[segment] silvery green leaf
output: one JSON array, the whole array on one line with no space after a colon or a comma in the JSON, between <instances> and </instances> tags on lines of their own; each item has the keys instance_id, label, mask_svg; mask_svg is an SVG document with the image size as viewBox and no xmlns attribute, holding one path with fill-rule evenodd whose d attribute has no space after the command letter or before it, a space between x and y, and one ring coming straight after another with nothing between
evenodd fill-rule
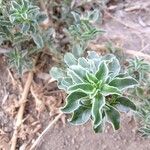
<instances>
[{"instance_id":1,"label":"silvery green leaf","mask_svg":"<svg viewBox=\"0 0 150 150\"><path fill-rule=\"evenodd\" d=\"M52 67L51 71L50 69L50 74L53 78L57 80L66 76L64 70L61 69L56 67Z\"/></svg>"},{"instance_id":2,"label":"silvery green leaf","mask_svg":"<svg viewBox=\"0 0 150 150\"><path fill-rule=\"evenodd\" d=\"M69 87L73 85L73 82L71 78L67 77L66 77L62 79L61 83L67 87Z\"/></svg>"},{"instance_id":3,"label":"silvery green leaf","mask_svg":"<svg viewBox=\"0 0 150 150\"><path fill-rule=\"evenodd\" d=\"M12 1L11 4L12 8L17 11L21 9L21 7L16 1Z\"/></svg>"},{"instance_id":4,"label":"silvery green leaf","mask_svg":"<svg viewBox=\"0 0 150 150\"><path fill-rule=\"evenodd\" d=\"M73 44L72 52L75 57L78 58L82 56L85 50L84 50L83 46L80 45L82 44L75 44L74 46Z\"/></svg>"},{"instance_id":5,"label":"silvery green leaf","mask_svg":"<svg viewBox=\"0 0 150 150\"><path fill-rule=\"evenodd\" d=\"M77 108L74 112L70 121L71 124L77 125L81 125L85 123L90 119L91 115L91 108L86 107L82 106L79 106L79 108Z\"/></svg>"},{"instance_id":6,"label":"silvery green leaf","mask_svg":"<svg viewBox=\"0 0 150 150\"><path fill-rule=\"evenodd\" d=\"M109 71L107 66L105 62L102 62L99 67L99 68L96 73L96 76L98 80L106 81L107 80Z\"/></svg>"},{"instance_id":7,"label":"silvery green leaf","mask_svg":"<svg viewBox=\"0 0 150 150\"><path fill-rule=\"evenodd\" d=\"M87 80L91 83L93 83L97 84L99 81L94 74L87 72L86 75Z\"/></svg>"},{"instance_id":8,"label":"silvery green leaf","mask_svg":"<svg viewBox=\"0 0 150 150\"><path fill-rule=\"evenodd\" d=\"M116 104L117 102L116 106L117 108L121 108L121 107L128 112L130 109L135 110L136 110L136 107L134 103L127 98L125 97L120 97L116 99Z\"/></svg>"},{"instance_id":9,"label":"silvery green leaf","mask_svg":"<svg viewBox=\"0 0 150 150\"><path fill-rule=\"evenodd\" d=\"M69 87L68 91L72 92L78 90L80 90L84 93L88 94L93 93L95 88L90 84L88 83L79 83L81 84L74 85L70 87Z\"/></svg>"},{"instance_id":10,"label":"silvery green leaf","mask_svg":"<svg viewBox=\"0 0 150 150\"><path fill-rule=\"evenodd\" d=\"M83 57L81 57L78 59L78 63L81 67L89 69L87 68L89 68L89 64L87 60Z\"/></svg>"},{"instance_id":11,"label":"silvery green leaf","mask_svg":"<svg viewBox=\"0 0 150 150\"><path fill-rule=\"evenodd\" d=\"M99 18L99 16L100 10L96 9L95 10L89 13L89 21L93 23L97 21Z\"/></svg>"},{"instance_id":12,"label":"silvery green leaf","mask_svg":"<svg viewBox=\"0 0 150 150\"><path fill-rule=\"evenodd\" d=\"M41 36L42 35L37 34L33 34L35 35L32 35L32 37L34 41L37 46L37 48L43 48L44 46L44 42Z\"/></svg>"},{"instance_id":13,"label":"silvery green leaf","mask_svg":"<svg viewBox=\"0 0 150 150\"><path fill-rule=\"evenodd\" d=\"M21 30L23 34L24 32L25 34L29 31L30 27L30 24L28 23L23 23Z\"/></svg>"},{"instance_id":14,"label":"silvery green leaf","mask_svg":"<svg viewBox=\"0 0 150 150\"><path fill-rule=\"evenodd\" d=\"M80 79L80 76L79 76L73 71L69 69L67 71L67 75L72 78L73 81L78 84L79 83L83 83L84 82L81 77Z\"/></svg>"},{"instance_id":15,"label":"silvery green leaf","mask_svg":"<svg viewBox=\"0 0 150 150\"><path fill-rule=\"evenodd\" d=\"M12 25L10 21L4 20L0 18L0 25L3 26L12 27Z\"/></svg>"},{"instance_id":16,"label":"silvery green leaf","mask_svg":"<svg viewBox=\"0 0 150 150\"><path fill-rule=\"evenodd\" d=\"M121 69L120 62L119 64L118 58L117 60L115 56L108 65L108 67L110 74L111 78L112 78L116 77L119 73Z\"/></svg>"},{"instance_id":17,"label":"silvery green leaf","mask_svg":"<svg viewBox=\"0 0 150 150\"><path fill-rule=\"evenodd\" d=\"M105 104L105 99L103 95L99 94L97 94L94 98L92 102L93 103L92 106L92 114L93 124L94 128L97 128L102 122L102 109Z\"/></svg>"},{"instance_id":18,"label":"silvery green leaf","mask_svg":"<svg viewBox=\"0 0 150 150\"><path fill-rule=\"evenodd\" d=\"M106 96L116 94L117 95L121 95L122 94L118 88L111 86L107 84L105 84L102 88L100 92L104 95Z\"/></svg>"},{"instance_id":19,"label":"silvery green leaf","mask_svg":"<svg viewBox=\"0 0 150 150\"><path fill-rule=\"evenodd\" d=\"M101 57L94 51L89 51L87 52L88 54L87 58L92 60L95 59L100 59Z\"/></svg>"},{"instance_id":20,"label":"silvery green leaf","mask_svg":"<svg viewBox=\"0 0 150 150\"><path fill-rule=\"evenodd\" d=\"M117 109L109 105L107 111L106 109L107 118L112 125L115 130L118 130L120 127L120 114L117 110Z\"/></svg>"},{"instance_id":21,"label":"silvery green leaf","mask_svg":"<svg viewBox=\"0 0 150 150\"><path fill-rule=\"evenodd\" d=\"M69 67L73 65L76 65L77 64L77 60L72 53L66 53L64 56L64 61L68 66Z\"/></svg>"},{"instance_id":22,"label":"silvery green leaf","mask_svg":"<svg viewBox=\"0 0 150 150\"><path fill-rule=\"evenodd\" d=\"M66 103L64 107L61 108L61 110L65 113L71 113L75 111L80 105L79 101L83 98L87 96L88 95L84 93L79 91L75 91L75 92L69 94L66 99Z\"/></svg>"},{"instance_id":23,"label":"silvery green leaf","mask_svg":"<svg viewBox=\"0 0 150 150\"><path fill-rule=\"evenodd\" d=\"M116 78L109 83L110 86L112 86L116 87L121 90L123 90L134 86L138 84L138 83L134 78L130 77L126 77L124 78Z\"/></svg>"},{"instance_id":24,"label":"silvery green leaf","mask_svg":"<svg viewBox=\"0 0 150 150\"><path fill-rule=\"evenodd\" d=\"M80 22L80 14L76 12L72 11L71 13L73 16L75 20L75 22L78 22L76 23Z\"/></svg>"},{"instance_id":25,"label":"silvery green leaf","mask_svg":"<svg viewBox=\"0 0 150 150\"><path fill-rule=\"evenodd\" d=\"M77 75L79 79L84 82L86 79L86 71L87 73L86 69L80 66L74 65L73 65L69 67L71 71L72 70L74 73L75 75L76 73L76 77Z\"/></svg>"}]
</instances>

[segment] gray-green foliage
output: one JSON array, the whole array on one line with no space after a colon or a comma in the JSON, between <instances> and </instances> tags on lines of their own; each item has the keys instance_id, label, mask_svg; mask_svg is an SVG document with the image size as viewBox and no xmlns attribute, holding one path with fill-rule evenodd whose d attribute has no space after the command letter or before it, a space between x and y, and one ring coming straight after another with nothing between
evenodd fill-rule
<instances>
[{"instance_id":1,"label":"gray-green foliage","mask_svg":"<svg viewBox=\"0 0 150 150\"><path fill-rule=\"evenodd\" d=\"M140 121L140 126L139 131L142 135L142 136L150 138L150 100L146 100L145 102L140 105L137 111L137 116Z\"/></svg>"},{"instance_id":2,"label":"gray-green foliage","mask_svg":"<svg viewBox=\"0 0 150 150\"><path fill-rule=\"evenodd\" d=\"M137 81L133 78L129 76L125 76L125 78L123 74L120 74L120 65L118 59L114 55L110 54L103 56L99 56L96 52L88 52L88 56L86 58L82 57L76 59L72 53L67 53L64 57L64 61L66 64L66 70L55 67L51 68L51 73L52 77L58 81L58 88L65 90L68 95L66 99L66 103L62 110L65 113L73 114L70 120L72 124L78 125L83 124L90 120L92 121L93 128L95 132L99 132L103 130L105 122L110 122L115 130L119 129L120 125L120 115L119 111L129 111L129 109L135 110L136 106L128 98L124 96L124 91L129 88L131 88L137 85Z\"/></svg>"},{"instance_id":3,"label":"gray-green foliage","mask_svg":"<svg viewBox=\"0 0 150 150\"><path fill-rule=\"evenodd\" d=\"M39 7L34 5L28 0L22 0L14 1L16 0L12 0L8 2L2 2L1 5L0 28L0 35L2 39L11 41L13 44L28 40L33 39L38 48L42 48L44 45L43 40L41 36L41 31L40 24L47 16L44 14L40 12L40 8Z\"/></svg>"},{"instance_id":4,"label":"gray-green foliage","mask_svg":"<svg viewBox=\"0 0 150 150\"><path fill-rule=\"evenodd\" d=\"M139 86L137 86L133 92L131 91L129 92L132 92L132 95L136 96L135 101L136 102L140 103L138 106L138 108L136 114L137 114L136 117L139 121L140 126L138 130L139 130L142 135L142 136L149 137L150 137L150 100L149 102L150 94L150 64L143 59L135 57L135 58L129 60L128 72L132 77L136 78L139 82Z\"/></svg>"}]
</instances>

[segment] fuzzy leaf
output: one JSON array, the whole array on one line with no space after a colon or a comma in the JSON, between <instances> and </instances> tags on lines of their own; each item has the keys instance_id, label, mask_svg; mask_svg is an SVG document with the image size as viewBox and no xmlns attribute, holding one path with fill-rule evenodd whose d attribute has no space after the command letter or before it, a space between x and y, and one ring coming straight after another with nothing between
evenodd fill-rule
<instances>
[{"instance_id":1,"label":"fuzzy leaf","mask_svg":"<svg viewBox=\"0 0 150 150\"><path fill-rule=\"evenodd\" d=\"M102 94L106 96L114 94L121 95L121 93L119 89L115 87L105 84L102 89L101 92Z\"/></svg>"},{"instance_id":2,"label":"fuzzy leaf","mask_svg":"<svg viewBox=\"0 0 150 150\"><path fill-rule=\"evenodd\" d=\"M138 84L138 83L134 78L130 77L126 77L124 78L116 78L109 83L110 86L112 86L116 87L121 90L123 90L134 86Z\"/></svg>"},{"instance_id":3,"label":"fuzzy leaf","mask_svg":"<svg viewBox=\"0 0 150 150\"><path fill-rule=\"evenodd\" d=\"M68 95L66 99L66 103L64 107L60 109L65 113L71 113L75 110L80 106L79 101L83 98L87 96L88 95L84 93L79 91L76 91Z\"/></svg>"},{"instance_id":4,"label":"fuzzy leaf","mask_svg":"<svg viewBox=\"0 0 150 150\"><path fill-rule=\"evenodd\" d=\"M106 81L107 77L108 77L108 73L109 71L107 66L105 62L102 62L99 67L98 71L96 72L96 76L98 80L102 80Z\"/></svg>"},{"instance_id":5,"label":"fuzzy leaf","mask_svg":"<svg viewBox=\"0 0 150 150\"><path fill-rule=\"evenodd\" d=\"M72 53L66 53L64 57L64 61L68 66L69 67L73 65L76 65L77 64L77 60L76 59L73 55Z\"/></svg>"},{"instance_id":6,"label":"fuzzy leaf","mask_svg":"<svg viewBox=\"0 0 150 150\"><path fill-rule=\"evenodd\" d=\"M61 69L56 67L52 67L51 71L50 69L50 74L53 78L57 80L61 78L65 77L65 72Z\"/></svg>"},{"instance_id":7,"label":"fuzzy leaf","mask_svg":"<svg viewBox=\"0 0 150 150\"><path fill-rule=\"evenodd\" d=\"M117 130L120 128L120 114L114 107L110 106L108 106L108 109L106 111L107 117L110 122L116 131Z\"/></svg>"},{"instance_id":8,"label":"fuzzy leaf","mask_svg":"<svg viewBox=\"0 0 150 150\"><path fill-rule=\"evenodd\" d=\"M69 88L68 91L73 92L71 91L81 90L83 92L88 94L93 93L94 88L91 84L87 83L82 83L80 84L74 85Z\"/></svg>"},{"instance_id":9,"label":"fuzzy leaf","mask_svg":"<svg viewBox=\"0 0 150 150\"><path fill-rule=\"evenodd\" d=\"M42 37L38 34L34 34L32 37L34 41L37 46L37 48L43 48L44 47L44 43Z\"/></svg>"},{"instance_id":10,"label":"fuzzy leaf","mask_svg":"<svg viewBox=\"0 0 150 150\"><path fill-rule=\"evenodd\" d=\"M116 101L117 105L116 103L117 108L120 107L118 108L124 107L122 108L128 112L130 109L135 110L136 110L136 108L135 104L128 99L129 98L124 97L120 97L116 99Z\"/></svg>"},{"instance_id":11,"label":"fuzzy leaf","mask_svg":"<svg viewBox=\"0 0 150 150\"><path fill-rule=\"evenodd\" d=\"M81 125L85 123L90 119L91 115L91 108L88 108L83 106L79 106L79 108L75 110L70 121L71 124L77 125Z\"/></svg>"},{"instance_id":12,"label":"fuzzy leaf","mask_svg":"<svg viewBox=\"0 0 150 150\"><path fill-rule=\"evenodd\" d=\"M86 75L87 80L92 83L98 83L99 82L97 78L96 78L94 74L90 73L87 72Z\"/></svg>"},{"instance_id":13,"label":"fuzzy leaf","mask_svg":"<svg viewBox=\"0 0 150 150\"><path fill-rule=\"evenodd\" d=\"M105 98L102 96L104 95L98 94L94 97L92 107L92 115L94 128L96 128L101 124L102 120L102 109L105 104Z\"/></svg>"}]
</instances>

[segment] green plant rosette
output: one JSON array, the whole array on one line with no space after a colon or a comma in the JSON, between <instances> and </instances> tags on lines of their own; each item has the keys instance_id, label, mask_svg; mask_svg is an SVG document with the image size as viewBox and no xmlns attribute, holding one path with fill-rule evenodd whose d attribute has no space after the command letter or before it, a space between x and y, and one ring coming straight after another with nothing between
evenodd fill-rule
<instances>
[{"instance_id":1,"label":"green plant rosette","mask_svg":"<svg viewBox=\"0 0 150 150\"><path fill-rule=\"evenodd\" d=\"M92 121L92 125L95 132L102 132L105 126L105 123L109 121L115 130L119 129L120 125L120 111L126 112L131 109L136 111L136 107L134 103L126 97L124 95L125 89L132 88L139 83L133 78L120 73L120 68L121 70L120 64L118 60L114 55L110 54L103 56L99 56L96 52L90 51L86 58L82 57L76 59L72 53L67 53L64 57L64 61L66 65L66 69L64 70L60 68L54 67L50 71L52 77L58 81L58 88L65 90L68 95L66 99L66 103L64 107L60 109L67 114L73 114L70 120L70 123L76 125L80 125L85 123L90 120Z\"/></svg>"}]
</instances>

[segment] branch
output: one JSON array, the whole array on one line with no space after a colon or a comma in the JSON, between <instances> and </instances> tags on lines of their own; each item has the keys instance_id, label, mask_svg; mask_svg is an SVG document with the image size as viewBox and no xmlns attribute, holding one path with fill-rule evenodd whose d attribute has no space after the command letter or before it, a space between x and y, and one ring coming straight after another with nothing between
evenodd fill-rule
<instances>
[{"instance_id":1,"label":"branch","mask_svg":"<svg viewBox=\"0 0 150 150\"><path fill-rule=\"evenodd\" d=\"M31 83L33 79L33 72L31 72L33 71L29 72L26 84L25 85L24 90L22 94L22 96L19 102L21 105L18 112L17 116L17 120L15 126L13 136L11 140L11 149L9 150L16 150L17 138L19 129L22 123L23 115L25 107L25 103L26 105L25 101L27 98L29 91Z\"/></svg>"},{"instance_id":2,"label":"branch","mask_svg":"<svg viewBox=\"0 0 150 150\"><path fill-rule=\"evenodd\" d=\"M36 149L37 144L40 142L43 137L54 124L60 119L63 114L62 112L50 123L40 135L33 144L30 149L30 150L34 150L35 147Z\"/></svg>"}]
</instances>

